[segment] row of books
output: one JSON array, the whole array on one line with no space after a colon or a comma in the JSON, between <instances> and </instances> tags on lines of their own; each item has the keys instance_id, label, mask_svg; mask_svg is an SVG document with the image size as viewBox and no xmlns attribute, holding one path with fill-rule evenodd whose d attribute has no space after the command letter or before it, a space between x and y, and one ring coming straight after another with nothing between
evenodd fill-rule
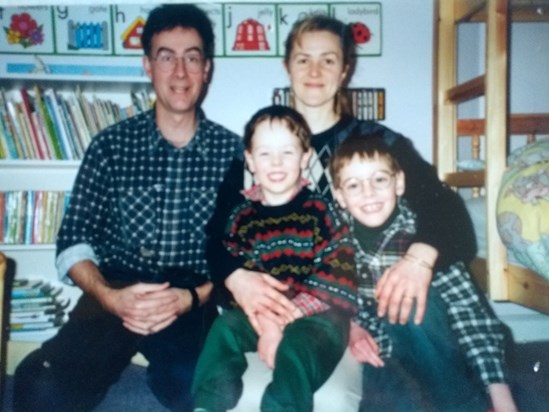
<instances>
[{"instance_id":1,"label":"row of books","mask_svg":"<svg viewBox=\"0 0 549 412\"><path fill-rule=\"evenodd\" d=\"M101 99L94 95L90 99L78 88L74 91L66 91L60 93L51 88L44 89L34 86L32 90L18 89L7 91L0 89L0 159L74 160L81 159L93 136L108 126L149 108L152 103L146 91L136 93L132 92L132 105L125 108L109 100Z\"/></svg>"},{"instance_id":2,"label":"row of books","mask_svg":"<svg viewBox=\"0 0 549 412\"><path fill-rule=\"evenodd\" d=\"M0 244L50 244L55 242L57 232L70 197L70 192L64 191L9 191L0 193Z\"/></svg>"},{"instance_id":3,"label":"row of books","mask_svg":"<svg viewBox=\"0 0 549 412\"><path fill-rule=\"evenodd\" d=\"M15 334L50 330L59 328L65 322L65 310L70 302L69 298L65 300L61 299L62 287L55 287L41 280L35 279L16 279L13 284L11 293L10 308L10 335Z\"/></svg>"},{"instance_id":4,"label":"row of books","mask_svg":"<svg viewBox=\"0 0 549 412\"><path fill-rule=\"evenodd\" d=\"M340 91L346 96L349 110L358 118L362 120L385 120L385 88L345 88ZM272 99L273 104L288 105L292 105L292 92L288 86L283 88L276 88L273 90Z\"/></svg>"}]
</instances>

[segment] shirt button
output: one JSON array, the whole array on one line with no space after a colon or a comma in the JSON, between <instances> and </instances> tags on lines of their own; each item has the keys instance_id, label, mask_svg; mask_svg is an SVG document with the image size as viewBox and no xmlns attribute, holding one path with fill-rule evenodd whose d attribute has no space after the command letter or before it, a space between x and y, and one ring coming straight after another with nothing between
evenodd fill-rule
<instances>
[{"instance_id":1,"label":"shirt button","mask_svg":"<svg viewBox=\"0 0 549 412\"><path fill-rule=\"evenodd\" d=\"M143 246L140 248L140 252L141 256L146 258L151 257L155 255L155 251L144 247Z\"/></svg>"}]
</instances>

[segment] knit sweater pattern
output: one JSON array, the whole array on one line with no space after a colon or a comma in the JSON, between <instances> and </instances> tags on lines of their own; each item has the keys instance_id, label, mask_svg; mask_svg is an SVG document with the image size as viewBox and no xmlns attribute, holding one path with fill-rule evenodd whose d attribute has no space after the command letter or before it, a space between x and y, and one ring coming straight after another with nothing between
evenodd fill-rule
<instances>
[{"instance_id":1,"label":"knit sweater pattern","mask_svg":"<svg viewBox=\"0 0 549 412\"><path fill-rule=\"evenodd\" d=\"M224 244L229 252L240 260L243 268L270 274L291 287L287 297L292 298L301 292L313 296L331 307L351 314L356 313L356 280L352 241L349 236L348 226L344 224L334 207L321 196L303 188L289 203L278 206L266 206L257 201L246 200L234 209L226 227Z\"/></svg>"}]
</instances>

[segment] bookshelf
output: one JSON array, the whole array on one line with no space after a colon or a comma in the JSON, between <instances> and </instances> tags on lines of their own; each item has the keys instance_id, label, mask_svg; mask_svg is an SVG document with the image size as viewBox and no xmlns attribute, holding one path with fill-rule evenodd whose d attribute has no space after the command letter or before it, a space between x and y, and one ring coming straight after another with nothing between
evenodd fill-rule
<instances>
[{"instance_id":1,"label":"bookshelf","mask_svg":"<svg viewBox=\"0 0 549 412\"><path fill-rule=\"evenodd\" d=\"M0 233L0 249L15 262L15 278L41 279L57 287L62 286L61 300L70 302L67 312L72 308L81 293L76 287L58 282L55 266L55 253L54 236L43 242L36 244L27 240L15 241L7 236L9 203L7 199L15 194L24 193L28 200L42 195L52 197L62 193L68 194L72 187L79 167L82 154L93 136L99 131L108 126L149 107L151 99L142 81L121 83L114 92L110 80L102 84L102 77L93 82L86 78L87 84L76 80L72 81L41 80L32 76L28 79L12 79L7 83L2 82L3 103L0 107L4 120L8 118L6 101L19 104L20 90L26 90L31 101L31 114L38 112L37 98L46 90L54 91L60 100L74 98L76 92L81 93L80 100L89 102L95 118L100 117L101 103L107 102L109 108L117 107L119 114L99 122L93 127L89 124L84 125L89 131L88 141L83 143L78 153L73 150L71 156L39 156L36 151L22 153L18 150L9 152L7 138L18 139L18 146L24 146L23 136L12 131L26 127L21 123L10 127L11 135L7 136L6 121L2 126L0 140L0 193L0 208L4 208L0 215L0 224L4 225ZM54 335L55 329L49 328L42 331L21 331L12 334L8 347L7 370L10 374L20 360L43 341ZM65 138L73 139L73 145L78 138L75 134L75 126L69 126L52 117L51 122L58 122L48 139L57 139L58 144L63 144L59 129L64 128ZM67 111L62 115L68 119L71 115L67 107L59 109ZM11 121L22 120L11 117ZM54 232L60 222L55 223ZM35 218L25 217L32 222ZM26 125L27 130L31 130L30 125ZM34 132L31 137L36 138Z\"/></svg>"}]
</instances>

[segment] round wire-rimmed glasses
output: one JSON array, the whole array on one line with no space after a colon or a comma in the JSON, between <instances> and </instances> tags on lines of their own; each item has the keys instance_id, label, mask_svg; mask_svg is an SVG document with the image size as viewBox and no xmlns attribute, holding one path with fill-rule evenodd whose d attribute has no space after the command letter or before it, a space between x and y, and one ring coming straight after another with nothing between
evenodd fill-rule
<instances>
[{"instance_id":1,"label":"round wire-rimmed glasses","mask_svg":"<svg viewBox=\"0 0 549 412\"><path fill-rule=\"evenodd\" d=\"M364 185L369 184L372 189L376 191L381 191L387 189L391 184L395 175L394 173L382 170L378 170L371 175L370 177L361 179L354 177L347 179L341 184L342 191L347 195L351 197L359 196L363 193Z\"/></svg>"}]
</instances>

